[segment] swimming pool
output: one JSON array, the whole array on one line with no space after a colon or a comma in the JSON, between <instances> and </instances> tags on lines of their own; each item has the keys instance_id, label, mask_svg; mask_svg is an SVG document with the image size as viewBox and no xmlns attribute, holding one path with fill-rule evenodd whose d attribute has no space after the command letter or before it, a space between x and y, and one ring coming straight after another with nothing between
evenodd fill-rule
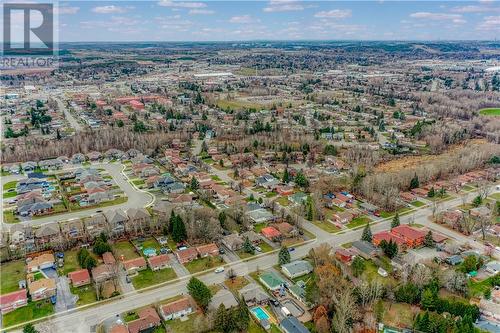
<instances>
[{"instance_id":1,"label":"swimming pool","mask_svg":"<svg viewBox=\"0 0 500 333\"><path fill-rule=\"evenodd\" d=\"M147 248L143 250L144 255L149 256L147 257L154 256L156 255L156 250L152 248Z\"/></svg>"},{"instance_id":2,"label":"swimming pool","mask_svg":"<svg viewBox=\"0 0 500 333\"><path fill-rule=\"evenodd\" d=\"M262 319L269 320L270 316L269 315L265 310L260 307L255 307L251 309L251 311L255 317L259 320L264 320Z\"/></svg>"}]
</instances>

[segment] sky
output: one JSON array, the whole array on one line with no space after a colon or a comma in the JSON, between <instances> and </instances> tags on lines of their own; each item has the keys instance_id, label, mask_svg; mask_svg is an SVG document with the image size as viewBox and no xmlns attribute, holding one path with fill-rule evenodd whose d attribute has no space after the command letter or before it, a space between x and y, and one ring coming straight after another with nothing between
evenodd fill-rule
<instances>
[{"instance_id":1,"label":"sky","mask_svg":"<svg viewBox=\"0 0 500 333\"><path fill-rule=\"evenodd\" d=\"M500 2L490 1L465 2L459 1L302 1L282 0L260 1L186 1L158 0L151 1L59 1L56 12L58 19L59 41L68 42L97 41L237 41L260 40L494 40L500 36Z\"/></svg>"}]
</instances>

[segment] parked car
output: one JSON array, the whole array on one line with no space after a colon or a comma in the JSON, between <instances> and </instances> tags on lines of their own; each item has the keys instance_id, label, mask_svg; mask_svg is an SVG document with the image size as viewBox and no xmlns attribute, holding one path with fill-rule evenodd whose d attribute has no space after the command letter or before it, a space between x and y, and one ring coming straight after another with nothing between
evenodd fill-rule
<instances>
[{"instance_id":1,"label":"parked car","mask_svg":"<svg viewBox=\"0 0 500 333\"><path fill-rule=\"evenodd\" d=\"M388 272L382 268L380 266L378 270L379 271L377 271L379 275L383 277L387 277L388 276Z\"/></svg>"},{"instance_id":2,"label":"parked car","mask_svg":"<svg viewBox=\"0 0 500 333\"><path fill-rule=\"evenodd\" d=\"M218 274L219 273L225 272L224 271L224 267L220 267L216 268L214 272Z\"/></svg>"},{"instance_id":3,"label":"parked car","mask_svg":"<svg viewBox=\"0 0 500 333\"><path fill-rule=\"evenodd\" d=\"M131 279L127 274L126 278L126 282L128 283L131 283Z\"/></svg>"},{"instance_id":4,"label":"parked car","mask_svg":"<svg viewBox=\"0 0 500 333\"><path fill-rule=\"evenodd\" d=\"M293 247L291 247L287 249L289 250L287 251L291 252L295 251L295 248Z\"/></svg>"},{"instance_id":5,"label":"parked car","mask_svg":"<svg viewBox=\"0 0 500 333\"><path fill-rule=\"evenodd\" d=\"M222 254L220 255L225 254L225 252L224 248L220 247L219 250L219 254Z\"/></svg>"}]
</instances>

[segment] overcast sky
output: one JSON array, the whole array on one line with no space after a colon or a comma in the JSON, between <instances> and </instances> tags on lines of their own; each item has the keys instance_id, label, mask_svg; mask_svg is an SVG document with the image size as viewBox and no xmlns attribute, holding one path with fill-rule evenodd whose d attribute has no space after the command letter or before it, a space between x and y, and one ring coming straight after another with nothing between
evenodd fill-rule
<instances>
[{"instance_id":1,"label":"overcast sky","mask_svg":"<svg viewBox=\"0 0 500 333\"><path fill-rule=\"evenodd\" d=\"M338 2L328 1L202 1L179 1L162 0L158 1L71 1L59 3L59 41L217 41L260 40L447 40L493 39L500 37L500 3L492 1L462 2L456 1L353 1Z\"/></svg>"}]
</instances>

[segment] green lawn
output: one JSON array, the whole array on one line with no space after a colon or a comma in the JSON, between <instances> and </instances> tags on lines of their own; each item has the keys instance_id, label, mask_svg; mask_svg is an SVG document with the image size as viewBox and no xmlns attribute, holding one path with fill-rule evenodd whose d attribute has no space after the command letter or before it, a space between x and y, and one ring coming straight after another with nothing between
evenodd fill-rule
<instances>
[{"instance_id":1,"label":"green lawn","mask_svg":"<svg viewBox=\"0 0 500 333\"><path fill-rule=\"evenodd\" d=\"M241 289L249 283L249 282L246 278L242 276L237 276L233 281L229 280L227 280L223 283L229 288L230 291L235 292L236 292Z\"/></svg>"},{"instance_id":2,"label":"green lawn","mask_svg":"<svg viewBox=\"0 0 500 333\"><path fill-rule=\"evenodd\" d=\"M494 193L490 195L490 197L496 200L500 200L500 193Z\"/></svg>"},{"instance_id":3,"label":"green lawn","mask_svg":"<svg viewBox=\"0 0 500 333\"><path fill-rule=\"evenodd\" d=\"M4 211L3 214L4 222L7 223L16 223L20 222L20 221L18 217L14 215L14 211L12 210L7 210L9 211Z\"/></svg>"},{"instance_id":4,"label":"green lawn","mask_svg":"<svg viewBox=\"0 0 500 333\"><path fill-rule=\"evenodd\" d=\"M6 262L1 264L0 275L1 279L0 280L0 294L4 294L18 290L18 280L25 280L25 264L23 260L14 261Z\"/></svg>"},{"instance_id":5,"label":"green lawn","mask_svg":"<svg viewBox=\"0 0 500 333\"><path fill-rule=\"evenodd\" d=\"M421 207L425 205L425 203L417 200L414 201L410 203L410 204L416 207Z\"/></svg>"},{"instance_id":6,"label":"green lawn","mask_svg":"<svg viewBox=\"0 0 500 333\"><path fill-rule=\"evenodd\" d=\"M80 306L93 303L97 301L97 297L95 289L92 283L88 285L79 287L71 287L71 293L76 295L78 296L78 300L76 304L78 306Z\"/></svg>"},{"instance_id":7,"label":"green lawn","mask_svg":"<svg viewBox=\"0 0 500 333\"><path fill-rule=\"evenodd\" d=\"M251 316L252 318L250 321L247 333L266 333L266 331L258 324L253 320L253 316Z\"/></svg>"},{"instance_id":8,"label":"green lawn","mask_svg":"<svg viewBox=\"0 0 500 333\"><path fill-rule=\"evenodd\" d=\"M15 189L18 182L19 181L10 181L12 182L8 182L3 185L3 190L5 191L11 189Z\"/></svg>"},{"instance_id":9,"label":"green lawn","mask_svg":"<svg viewBox=\"0 0 500 333\"><path fill-rule=\"evenodd\" d=\"M81 269L81 268L78 262L77 255L78 250L70 250L72 251L67 251L63 254L65 254L64 259L64 264L62 268L58 268L58 271L59 275L66 275L71 272Z\"/></svg>"},{"instance_id":10,"label":"green lawn","mask_svg":"<svg viewBox=\"0 0 500 333\"><path fill-rule=\"evenodd\" d=\"M500 108L484 108L486 109L481 109L479 112L480 115L489 116L500 116Z\"/></svg>"},{"instance_id":11,"label":"green lawn","mask_svg":"<svg viewBox=\"0 0 500 333\"><path fill-rule=\"evenodd\" d=\"M192 314L188 316L189 320L182 321L179 319L171 320L166 322L166 325L169 326L171 332L178 333L195 333L199 332L199 330L195 323L199 322L195 319L198 317L203 317L203 314L199 312Z\"/></svg>"},{"instance_id":12,"label":"green lawn","mask_svg":"<svg viewBox=\"0 0 500 333\"><path fill-rule=\"evenodd\" d=\"M481 297L486 291L491 289L492 288L491 284L490 280L491 282L492 276L481 281L475 282L477 281L470 280L468 281L469 295L469 296L474 297Z\"/></svg>"},{"instance_id":13,"label":"green lawn","mask_svg":"<svg viewBox=\"0 0 500 333\"><path fill-rule=\"evenodd\" d=\"M196 259L188 263L184 264L186 268L190 273L194 273L202 271L220 266L224 264L224 262L221 257L212 257L208 256L208 257Z\"/></svg>"},{"instance_id":14,"label":"green lawn","mask_svg":"<svg viewBox=\"0 0 500 333\"><path fill-rule=\"evenodd\" d=\"M348 228L355 228L364 225L368 222L371 221L369 217L365 216L361 216L356 218L355 218L348 224L347 225Z\"/></svg>"},{"instance_id":15,"label":"green lawn","mask_svg":"<svg viewBox=\"0 0 500 333\"><path fill-rule=\"evenodd\" d=\"M327 221L323 222L315 220L316 221L310 222L312 223L323 230L330 233L334 233L340 231L340 228Z\"/></svg>"},{"instance_id":16,"label":"green lawn","mask_svg":"<svg viewBox=\"0 0 500 333\"><path fill-rule=\"evenodd\" d=\"M266 227L268 225L265 223L258 223L254 225L254 230L256 233L260 233L262 229Z\"/></svg>"},{"instance_id":17,"label":"green lawn","mask_svg":"<svg viewBox=\"0 0 500 333\"><path fill-rule=\"evenodd\" d=\"M3 198L5 199L10 198L17 196L17 192L15 190L10 192L6 192L3 194Z\"/></svg>"},{"instance_id":18,"label":"green lawn","mask_svg":"<svg viewBox=\"0 0 500 333\"><path fill-rule=\"evenodd\" d=\"M261 253L264 253L272 251L273 249L270 245L264 242L261 242L258 246L260 247L262 251L260 253L256 251L254 252L256 253L252 254L246 252L242 249L241 249L237 251L236 252L241 259L245 259Z\"/></svg>"},{"instance_id":19,"label":"green lawn","mask_svg":"<svg viewBox=\"0 0 500 333\"><path fill-rule=\"evenodd\" d=\"M153 272L150 268L147 269L139 272L138 275L132 278L132 282L135 288L136 289L140 289L167 281L171 280L176 278L177 276L175 272L172 268L167 268L157 271Z\"/></svg>"},{"instance_id":20,"label":"green lawn","mask_svg":"<svg viewBox=\"0 0 500 333\"><path fill-rule=\"evenodd\" d=\"M22 323L30 320L37 319L50 315L54 312L54 308L49 300L45 300L37 302L29 302L27 306L22 307L3 315L2 322L3 328Z\"/></svg>"},{"instance_id":21,"label":"green lawn","mask_svg":"<svg viewBox=\"0 0 500 333\"><path fill-rule=\"evenodd\" d=\"M117 259L120 259L123 254L124 259L127 260L135 258L139 256L136 251L132 244L128 241L121 241L112 245L113 251Z\"/></svg>"},{"instance_id":22,"label":"green lawn","mask_svg":"<svg viewBox=\"0 0 500 333\"><path fill-rule=\"evenodd\" d=\"M266 198L271 198L276 196L278 194L275 192L267 192L265 195Z\"/></svg>"},{"instance_id":23,"label":"green lawn","mask_svg":"<svg viewBox=\"0 0 500 333\"><path fill-rule=\"evenodd\" d=\"M142 179L136 179L132 181L133 184L137 186L142 185L146 184L144 183L146 182Z\"/></svg>"},{"instance_id":24,"label":"green lawn","mask_svg":"<svg viewBox=\"0 0 500 333\"><path fill-rule=\"evenodd\" d=\"M280 204L282 206L289 206L290 202L289 203L288 197L284 196L281 197L277 199L276 198L276 202Z\"/></svg>"}]
</instances>

